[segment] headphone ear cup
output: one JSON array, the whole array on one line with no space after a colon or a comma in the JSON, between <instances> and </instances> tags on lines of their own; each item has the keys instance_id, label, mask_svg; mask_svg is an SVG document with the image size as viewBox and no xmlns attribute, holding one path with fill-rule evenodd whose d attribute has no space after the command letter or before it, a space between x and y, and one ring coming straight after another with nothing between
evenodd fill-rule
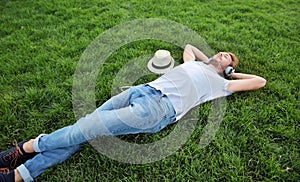
<instances>
[{"instance_id":1,"label":"headphone ear cup","mask_svg":"<svg viewBox=\"0 0 300 182\"><path fill-rule=\"evenodd\" d=\"M227 67L224 71L225 78L226 77L230 77L232 73L236 72L235 71L233 67L229 66L227 66Z\"/></svg>"}]
</instances>

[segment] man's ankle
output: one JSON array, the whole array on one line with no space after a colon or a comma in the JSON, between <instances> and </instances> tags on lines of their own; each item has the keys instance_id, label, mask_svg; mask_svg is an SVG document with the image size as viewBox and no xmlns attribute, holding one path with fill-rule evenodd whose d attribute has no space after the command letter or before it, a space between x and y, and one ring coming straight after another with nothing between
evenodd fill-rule
<instances>
[{"instance_id":1,"label":"man's ankle","mask_svg":"<svg viewBox=\"0 0 300 182\"><path fill-rule=\"evenodd\" d=\"M19 173L17 169L15 169L14 172L15 182L23 182L23 180Z\"/></svg>"},{"instance_id":2,"label":"man's ankle","mask_svg":"<svg viewBox=\"0 0 300 182\"><path fill-rule=\"evenodd\" d=\"M30 140L24 143L23 146L23 150L27 153L34 153L35 152L33 148L33 145L34 139L30 139Z\"/></svg>"}]
</instances>

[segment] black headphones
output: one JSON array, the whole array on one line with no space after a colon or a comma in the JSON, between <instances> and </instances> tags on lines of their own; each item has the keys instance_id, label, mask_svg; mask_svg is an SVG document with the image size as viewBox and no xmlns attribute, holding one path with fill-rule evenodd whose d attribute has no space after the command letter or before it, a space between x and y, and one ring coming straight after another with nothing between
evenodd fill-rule
<instances>
[{"instance_id":1,"label":"black headphones","mask_svg":"<svg viewBox=\"0 0 300 182\"><path fill-rule=\"evenodd\" d=\"M231 74L235 72L235 69L231 66L227 66L223 73L225 78L229 78L231 75Z\"/></svg>"}]
</instances>

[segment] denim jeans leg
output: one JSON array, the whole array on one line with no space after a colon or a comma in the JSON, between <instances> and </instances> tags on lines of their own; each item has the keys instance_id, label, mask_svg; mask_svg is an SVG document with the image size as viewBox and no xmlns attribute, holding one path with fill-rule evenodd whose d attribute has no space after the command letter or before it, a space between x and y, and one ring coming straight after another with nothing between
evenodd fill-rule
<instances>
[{"instance_id":1,"label":"denim jeans leg","mask_svg":"<svg viewBox=\"0 0 300 182\"><path fill-rule=\"evenodd\" d=\"M34 143L33 147L36 152L40 152L48 150L52 150L58 148L71 146L80 144L88 141L86 136L85 138L79 128L79 124L77 123L87 124L93 122L97 122L98 120L96 111L92 112L94 113L88 114L84 117L80 118L74 125L67 126L58 130L55 131L48 135L42 136L37 137L36 141ZM128 106L130 96L130 92L129 89L125 91L115 96L114 96L97 109L98 111L101 110L111 110ZM105 135L105 133L102 134Z\"/></svg>"},{"instance_id":2,"label":"denim jeans leg","mask_svg":"<svg viewBox=\"0 0 300 182\"><path fill-rule=\"evenodd\" d=\"M36 152L40 152L47 151L59 148L63 148L80 144L86 142L85 138L82 134L79 128L78 124L75 123L75 124L62 128L51 133L50 134L41 136L34 140L33 147L34 151Z\"/></svg>"},{"instance_id":3,"label":"denim jeans leg","mask_svg":"<svg viewBox=\"0 0 300 182\"><path fill-rule=\"evenodd\" d=\"M29 182L31 181L43 172L50 167L60 163L64 161L69 158L69 157L80 149L80 145L76 145L70 147L60 148L43 152L42 152L38 154L33 158L28 160L23 164L17 168L18 171L22 178L24 182Z\"/></svg>"},{"instance_id":4,"label":"denim jeans leg","mask_svg":"<svg viewBox=\"0 0 300 182\"><path fill-rule=\"evenodd\" d=\"M157 91L149 86L138 86L130 89L126 93L116 97L114 97L104 104L105 107L100 107L89 116L88 120L82 120L78 121L79 127L86 140L90 140L100 136L114 136L128 134L134 134L143 132L154 133L158 131L175 120L175 114L174 109L167 98L161 92ZM160 122L164 123L162 128ZM119 101L122 103L120 108Z\"/></svg>"}]
</instances>

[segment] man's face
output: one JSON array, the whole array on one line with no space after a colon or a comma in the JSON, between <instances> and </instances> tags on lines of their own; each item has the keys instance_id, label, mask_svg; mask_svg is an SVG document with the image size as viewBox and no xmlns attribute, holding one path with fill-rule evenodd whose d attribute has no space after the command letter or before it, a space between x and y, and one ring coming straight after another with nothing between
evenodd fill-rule
<instances>
[{"instance_id":1,"label":"man's face","mask_svg":"<svg viewBox=\"0 0 300 182\"><path fill-rule=\"evenodd\" d=\"M219 53L213 56L212 58L216 60L217 62L218 60L218 62L222 68L223 69L224 69L228 66L232 64L232 59L229 53L225 52L219 52Z\"/></svg>"}]
</instances>

